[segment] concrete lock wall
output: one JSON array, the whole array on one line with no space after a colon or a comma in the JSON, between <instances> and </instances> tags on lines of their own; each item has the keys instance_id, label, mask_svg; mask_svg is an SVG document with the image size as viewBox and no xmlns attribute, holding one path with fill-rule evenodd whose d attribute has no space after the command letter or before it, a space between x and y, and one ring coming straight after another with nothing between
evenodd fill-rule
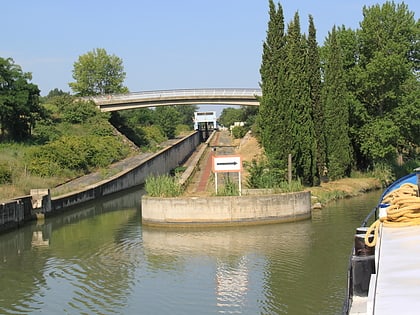
<instances>
[{"instance_id":1,"label":"concrete lock wall","mask_svg":"<svg viewBox=\"0 0 420 315\"><path fill-rule=\"evenodd\" d=\"M10 200L0 204L0 232L4 231L11 228L17 227L24 222L24 203L20 200Z\"/></svg>"},{"instance_id":2,"label":"concrete lock wall","mask_svg":"<svg viewBox=\"0 0 420 315\"><path fill-rule=\"evenodd\" d=\"M194 151L200 143L199 133L196 132L180 140L173 145L158 152L153 155L141 164L133 168L123 171L109 179L103 181L79 191L56 197L51 198L51 207L44 212L56 212L68 207L74 206L88 201L133 187L144 184L146 178L150 175L159 175L166 174L183 163Z\"/></svg>"},{"instance_id":3,"label":"concrete lock wall","mask_svg":"<svg viewBox=\"0 0 420 315\"><path fill-rule=\"evenodd\" d=\"M249 196L208 197L170 198L160 198L145 196L142 197L142 218L143 224L159 226L163 225L170 226L213 225L261 224L293 221L306 219L311 217L311 207L310 192L297 192L271 195Z\"/></svg>"}]
</instances>

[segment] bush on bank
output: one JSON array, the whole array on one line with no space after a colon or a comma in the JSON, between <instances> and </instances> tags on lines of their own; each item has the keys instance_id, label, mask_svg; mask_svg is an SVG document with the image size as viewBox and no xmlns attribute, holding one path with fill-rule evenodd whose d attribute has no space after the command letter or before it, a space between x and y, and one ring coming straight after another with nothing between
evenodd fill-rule
<instances>
[{"instance_id":1,"label":"bush on bank","mask_svg":"<svg viewBox=\"0 0 420 315\"><path fill-rule=\"evenodd\" d=\"M159 175L157 176L150 176L146 178L145 185L145 189L148 195L152 197L176 197L180 196L183 192L183 190L176 177L168 175Z\"/></svg>"}]
</instances>

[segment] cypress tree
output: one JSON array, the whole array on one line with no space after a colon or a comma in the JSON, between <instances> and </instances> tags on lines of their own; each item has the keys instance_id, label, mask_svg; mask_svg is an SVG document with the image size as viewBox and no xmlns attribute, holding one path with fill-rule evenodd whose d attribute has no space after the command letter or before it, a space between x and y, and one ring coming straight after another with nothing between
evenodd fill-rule
<instances>
[{"instance_id":1,"label":"cypress tree","mask_svg":"<svg viewBox=\"0 0 420 315\"><path fill-rule=\"evenodd\" d=\"M316 37L316 30L314 24L313 17L309 14L308 44L308 77L310 97L312 108L312 118L314 126L314 131L316 143L316 151L315 155L317 168L316 172L316 176L314 184L319 184L319 181L322 177L326 168L326 153L324 131L324 116L321 98L322 85L321 84L321 70L320 59Z\"/></svg>"},{"instance_id":2,"label":"cypress tree","mask_svg":"<svg viewBox=\"0 0 420 315\"><path fill-rule=\"evenodd\" d=\"M325 131L328 177L333 180L344 177L350 169L351 159L351 155L349 133L349 104L348 93L346 88L344 72L342 62L341 50L337 41L336 30L334 26L329 36L329 45L327 52L324 78L323 97L325 120Z\"/></svg>"},{"instance_id":3,"label":"cypress tree","mask_svg":"<svg viewBox=\"0 0 420 315\"><path fill-rule=\"evenodd\" d=\"M269 0L269 18L267 35L266 40L263 45L262 63L260 68L261 80L262 97L260 101L259 114L257 120L261 138L262 146L264 147L270 166L277 168L285 168L287 160L284 159L284 134L283 130L284 114L281 103L284 92L283 88L285 79L284 74L284 49L285 43L283 10L279 3L277 7L272 0Z\"/></svg>"},{"instance_id":4,"label":"cypress tree","mask_svg":"<svg viewBox=\"0 0 420 315\"><path fill-rule=\"evenodd\" d=\"M299 178L306 184L311 185L313 184L316 171L315 154L315 143L314 130L312 118L312 109L308 76L307 71L307 42L305 37L301 35L299 15L296 11L293 21L289 25L287 35L287 66L287 104L286 111L289 115L288 119L284 122L289 125L287 136L291 138L291 151L295 174Z\"/></svg>"}]
</instances>

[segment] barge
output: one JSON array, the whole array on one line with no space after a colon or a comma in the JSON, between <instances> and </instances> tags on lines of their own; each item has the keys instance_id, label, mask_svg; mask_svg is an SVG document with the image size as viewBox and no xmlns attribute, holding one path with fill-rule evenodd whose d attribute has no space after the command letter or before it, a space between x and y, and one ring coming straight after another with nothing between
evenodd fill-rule
<instances>
[{"instance_id":1,"label":"barge","mask_svg":"<svg viewBox=\"0 0 420 315\"><path fill-rule=\"evenodd\" d=\"M343 313L352 315L359 314L420 314L420 188L420 168L416 168L414 172L399 179L386 188L380 197L376 206L357 229L354 238L354 247L351 253L347 276L348 284L346 297L343 308ZM367 223L375 220L369 227Z\"/></svg>"}]
</instances>

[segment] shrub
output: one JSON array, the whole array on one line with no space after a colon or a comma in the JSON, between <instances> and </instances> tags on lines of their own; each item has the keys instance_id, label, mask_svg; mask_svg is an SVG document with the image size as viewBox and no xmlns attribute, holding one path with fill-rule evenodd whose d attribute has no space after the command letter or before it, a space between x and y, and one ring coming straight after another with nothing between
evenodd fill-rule
<instances>
[{"instance_id":1,"label":"shrub","mask_svg":"<svg viewBox=\"0 0 420 315\"><path fill-rule=\"evenodd\" d=\"M158 126L154 125L150 126L141 127L143 128L141 129L145 132L145 136L149 143L153 145L164 142L167 138L164 134L162 130Z\"/></svg>"},{"instance_id":2,"label":"shrub","mask_svg":"<svg viewBox=\"0 0 420 315\"><path fill-rule=\"evenodd\" d=\"M25 158L28 164L28 170L33 174L41 176L53 176L59 174L62 169L72 170L85 173L92 169L107 166L114 162L125 158L129 153L129 149L124 147L123 143L116 138L109 136L105 137L91 136L80 137L76 136L67 136L39 147L35 147L28 151Z\"/></svg>"},{"instance_id":3,"label":"shrub","mask_svg":"<svg viewBox=\"0 0 420 315\"><path fill-rule=\"evenodd\" d=\"M233 137L237 139L242 138L245 136L248 130L246 127L242 126L236 126L232 128L232 133Z\"/></svg>"},{"instance_id":4,"label":"shrub","mask_svg":"<svg viewBox=\"0 0 420 315\"><path fill-rule=\"evenodd\" d=\"M234 182L227 176L224 177L225 182L223 186L218 191L217 195L220 196L238 196L239 194L239 189L238 184Z\"/></svg>"},{"instance_id":5,"label":"shrub","mask_svg":"<svg viewBox=\"0 0 420 315\"><path fill-rule=\"evenodd\" d=\"M12 172L11 167L6 164L0 164L0 184L8 184L12 183Z\"/></svg>"},{"instance_id":6,"label":"shrub","mask_svg":"<svg viewBox=\"0 0 420 315\"><path fill-rule=\"evenodd\" d=\"M100 112L93 103L89 102L81 101L69 102L66 106L63 106L63 110L62 115L64 121L74 124L84 123L90 118L95 116L99 114Z\"/></svg>"},{"instance_id":7,"label":"shrub","mask_svg":"<svg viewBox=\"0 0 420 315\"><path fill-rule=\"evenodd\" d=\"M56 140L60 138L62 134L61 133L56 127L55 125L46 124L40 123L38 123L34 129L33 133L34 139L36 144L44 144L50 141L52 141Z\"/></svg>"},{"instance_id":8,"label":"shrub","mask_svg":"<svg viewBox=\"0 0 420 315\"><path fill-rule=\"evenodd\" d=\"M281 184L285 181L285 171L271 166L269 164L266 160L259 161L259 162L254 159L250 163L244 163L246 168L249 172L247 179L247 188L279 188Z\"/></svg>"},{"instance_id":9,"label":"shrub","mask_svg":"<svg viewBox=\"0 0 420 315\"><path fill-rule=\"evenodd\" d=\"M155 197L176 197L182 195L182 188L178 181L176 177L174 177L167 175L161 175L157 176L150 176L146 178L145 185L145 189L148 195Z\"/></svg>"}]
</instances>

